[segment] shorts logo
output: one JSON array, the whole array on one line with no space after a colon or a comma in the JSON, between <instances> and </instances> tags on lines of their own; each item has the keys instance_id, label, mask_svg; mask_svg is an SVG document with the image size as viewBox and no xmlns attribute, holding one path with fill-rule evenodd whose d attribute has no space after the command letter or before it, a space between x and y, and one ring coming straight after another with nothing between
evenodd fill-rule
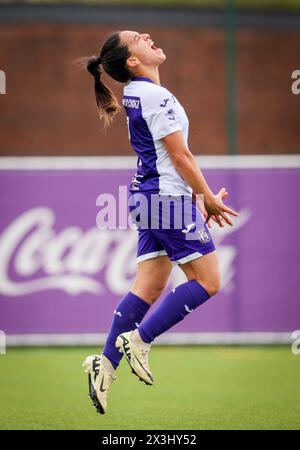
<instances>
[{"instance_id":1,"label":"shorts logo","mask_svg":"<svg viewBox=\"0 0 300 450\"><path fill-rule=\"evenodd\" d=\"M205 243L209 241L210 239L209 235L207 233L205 228L204 228L199 231L199 238L202 243Z\"/></svg>"},{"instance_id":2,"label":"shorts logo","mask_svg":"<svg viewBox=\"0 0 300 450\"><path fill-rule=\"evenodd\" d=\"M181 232L185 234L188 233L193 229L197 226L196 225L195 223L190 223L192 224L187 225L185 229L181 230L183 231Z\"/></svg>"}]
</instances>

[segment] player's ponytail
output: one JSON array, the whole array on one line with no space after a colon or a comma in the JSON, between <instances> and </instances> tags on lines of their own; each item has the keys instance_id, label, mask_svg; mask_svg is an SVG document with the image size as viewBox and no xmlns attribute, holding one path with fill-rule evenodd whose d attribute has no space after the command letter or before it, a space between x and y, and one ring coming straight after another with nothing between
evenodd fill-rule
<instances>
[{"instance_id":1,"label":"player's ponytail","mask_svg":"<svg viewBox=\"0 0 300 450\"><path fill-rule=\"evenodd\" d=\"M88 59L86 63L86 68L93 77L94 79L94 85L95 95L99 113L99 117L104 120L104 128L108 127L111 123L115 115L119 112L121 108L116 97L110 88L103 83L101 79L102 72L100 67L102 66L106 73L111 76L114 80L121 82L128 82L131 78L131 74L126 63L128 57L130 57L130 53L126 45L122 45L120 40L119 33L121 32L116 32L107 39L102 47L99 58L94 56Z\"/></svg>"},{"instance_id":2,"label":"player's ponytail","mask_svg":"<svg viewBox=\"0 0 300 450\"><path fill-rule=\"evenodd\" d=\"M88 71L94 78L94 86L96 101L98 107L99 117L104 120L104 128L108 127L112 121L114 116L120 111L120 106L116 97L110 88L105 85L101 80L101 67L100 69L101 62L100 58L93 57L88 60L86 67Z\"/></svg>"}]
</instances>

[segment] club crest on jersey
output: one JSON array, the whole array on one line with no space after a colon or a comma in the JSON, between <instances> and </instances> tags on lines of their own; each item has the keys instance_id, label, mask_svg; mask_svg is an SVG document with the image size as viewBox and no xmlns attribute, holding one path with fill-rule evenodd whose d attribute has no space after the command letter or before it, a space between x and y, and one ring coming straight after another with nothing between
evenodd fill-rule
<instances>
[{"instance_id":1,"label":"club crest on jersey","mask_svg":"<svg viewBox=\"0 0 300 450\"><path fill-rule=\"evenodd\" d=\"M176 115L174 109L170 108L172 109L169 109L165 115L165 117L166 115L168 119L173 121L174 120L176 119Z\"/></svg>"},{"instance_id":2,"label":"club crest on jersey","mask_svg":"<svg viewBox=\"0 0 300 450\"><path fill-rule=\"evenodd\" d=\"M207 233L206 229L204 228L199 231L199 238L202 243L205 243L209 241L210 239L209 235Z\"/></svg>"}]
</instances>

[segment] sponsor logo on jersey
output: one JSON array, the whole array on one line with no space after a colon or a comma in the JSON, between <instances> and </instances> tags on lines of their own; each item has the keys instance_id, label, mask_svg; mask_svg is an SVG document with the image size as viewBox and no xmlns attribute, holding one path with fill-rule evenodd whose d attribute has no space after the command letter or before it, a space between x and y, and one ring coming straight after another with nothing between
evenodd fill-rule
<instances>
[{"instance_id":1,"label":"sponsor logo on jersey","mask_svg":"<svg viewBox=\"0 0 300 450\"><path fill-rule=\"evenodd\" d=\"M127 98L123 98L123 103L124 107L132 108L137 109L139 109L140 105L140 101L139 99Z\"/></svg>"}]
</instances>

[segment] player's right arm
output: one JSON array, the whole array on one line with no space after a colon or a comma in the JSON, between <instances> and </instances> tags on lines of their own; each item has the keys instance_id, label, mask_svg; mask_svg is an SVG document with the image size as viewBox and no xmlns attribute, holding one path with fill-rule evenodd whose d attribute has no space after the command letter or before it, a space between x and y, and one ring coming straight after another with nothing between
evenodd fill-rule
<instances>
[{"instance_id":1,"label":"player's right arm","mask_svg":"<svg viewBox=\"0 0 300 450\"><path fill-rule=\"evenodd\" d=\"M173 164L176 169L189 186L191 186L195 194L204 194L204 204L207 215L207 223L211 216L221 226L223 226L221 216L229 225L233 225L232 221L228 215L238 216L237 212L229 208L223 203L223 199L228 195L225 188L222 188L217 195L214 195L205 179L205 178L194 156L185 144L182 131L176 131L163 137L163 141Z\"/></svg>"}]
</instances>

